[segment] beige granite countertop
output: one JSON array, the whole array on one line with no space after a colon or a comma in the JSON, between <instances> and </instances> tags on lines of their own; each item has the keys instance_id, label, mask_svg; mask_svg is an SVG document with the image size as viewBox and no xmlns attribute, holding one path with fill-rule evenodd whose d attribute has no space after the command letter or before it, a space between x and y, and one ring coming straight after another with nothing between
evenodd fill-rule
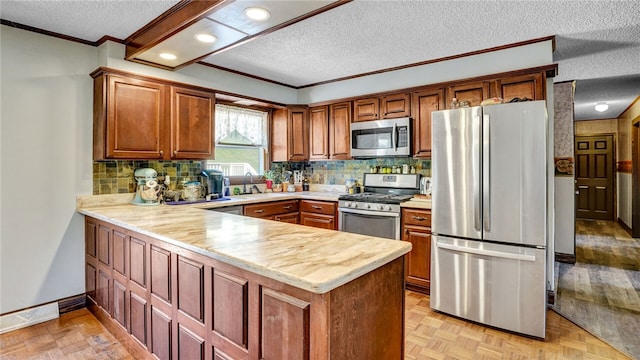
<instances>
[{"instance_id":1,"label":"beige granite countertop","mask_svg":"<svg viewBox=\"0 0 640 360\"><path fill-rule=\"evenodd\" d=\"M386 239L235 215L199 209L202 205L179 205L137 206L128 204L133 194L117 195L79 196L77 201L79 213L109 222L115 225L153 237L215 259L314 293L326 293L383 265L411 251L411 243ZM225 206L288 199L308 199L336 201L340 193L319 192L257 194L238 196L226 201L206 203L206 207Z\"/></svg>"}]
</instances>

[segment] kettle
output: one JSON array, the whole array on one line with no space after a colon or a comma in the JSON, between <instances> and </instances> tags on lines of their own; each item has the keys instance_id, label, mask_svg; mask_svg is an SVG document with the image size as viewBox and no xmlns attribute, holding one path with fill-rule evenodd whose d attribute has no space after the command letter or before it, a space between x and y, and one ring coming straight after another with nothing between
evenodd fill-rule
<instances>
[{"instance_id":1,"label":"kettle","mask_svg":"<svg viewBox=\"0 0 640 360\"><path fill-rule=\"evenodd\" d=\"M432 191L431 184L431 177L422 177L420 180L420 194L426 195L430 196Z\"/></svg>"}]
</instances>

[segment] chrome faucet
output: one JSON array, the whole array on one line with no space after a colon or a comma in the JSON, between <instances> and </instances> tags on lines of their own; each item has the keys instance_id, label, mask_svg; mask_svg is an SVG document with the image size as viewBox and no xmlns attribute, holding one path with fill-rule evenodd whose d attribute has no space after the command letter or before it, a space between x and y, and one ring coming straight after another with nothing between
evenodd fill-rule
<instances>
[{"instance_id":1,"label":"chrome faucet","mask_svg":"<svg viewBox=\"0 0 640 360\"><path fill-rule=\"evenodd\" d=\"M243 194L247 194L246 185L246 178L248 174L250 177L250 182L253 183L253 177L251 173L249 172L247 172L243 177Z\"/></svg>"}]
</instances>

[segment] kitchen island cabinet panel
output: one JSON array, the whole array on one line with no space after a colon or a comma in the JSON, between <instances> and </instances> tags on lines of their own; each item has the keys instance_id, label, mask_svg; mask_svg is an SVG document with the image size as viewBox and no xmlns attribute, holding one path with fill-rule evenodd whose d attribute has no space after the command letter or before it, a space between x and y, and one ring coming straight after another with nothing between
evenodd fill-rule
<instances>
[{"instance_id":1,"label":"kitchen island cabinet panel","mask_svg":"<svg viewBox=\"0 0 640 360\"><path fill-rule=\"evenodd\" d=\"M90 256L94 258L97 256L96 246L97 230L97 226L95 222L87 218L85 228L85 253Z\"/></svg>"},{"instance_id":2,"label":"kitchen island cabinet panel","mask_svg":"<svg viewBox=\"0 0 640 360\"><path fill-rule=\"evenodd\" d=\"M129 245L129 255L130 279L142 288L146 288L147 284L147 276L146 278L147 270L147 245L145 241L132 236L131 235Z\"/></svg>"},{"instance_id":3,"label":"kitchen island cabinet panel","mask_svg":"<svg viewBox=\"0 0 640 360\"><path fill-rule=\"evenodd\" d=\"M199 322L204 323L204 273L205 269L204 265L189 259L182 256L178 256L177 275L177 286L178 290L177 305L180 311L190 316Z\"/></svg>"},{"instance_id":4,"label":"kitchen island cabinet panel","mask_svg":"<svg viewBox=\"0 0 640 360\"><path fill-rule=\"evenodd\" d=\"M205 340L195 334L185 327L178 325L178 359L201 360L205 360Z\"/></svg>"},{"instance_id":5,"label":"kitchen island cabinet panel","mask_svg":"<svg viewBox=\"0 0 640 360\"><path fill-rule=\"evenodd\" d=\"M130 298L130 334L146 348L147 344L147 338L148 324L147 320L148 304L147 300L143 297L139 296L135 293L131 291Z\"/></svg>"},{"instance_id":6,"label":"kitchen island cabinet panel","mask_svg":"<svg viewBox=\"0 0 640 360\"><path fill-rule=\"evenodd\" d=\"M128 329L127 308L127 291L126 286L122 284L117 280L113 279L113 317L123 328Z\"/></svg>"},{"instance_id":7,"label":"kitchen island cabinet panel","mask_svg":"<svg viewBox=\"0 0 640 360\"><path fill-rule=\"evenodd\" d=\"M169 303L172 303L171 282L172 284L171 263L171 253L168 251L152 245L150 250L151 254L150 258L151 274L151 294Z\"/></svg>"},{"instance_id":8,"label":"kitchen island cabinet panel","mask_svg":"<svg viewBox=\"0 0 640 360\"><path fill-rule=\"evenodd\" d=\"M161 360L168 360L172 358L172 320L170 316L152 305L151 307L151 353Z\"/></svg>"},{"instance_id":9,"label":"kitchen island cabinet panel","mask_svg":"<svg viewBox=\"0 0 640 360\"><path fill-rule=\"evenodd\" d=\"M267 360L290 359L309 360L309 319L310 303L286 294L267 288L263 287L261 301L262 305L261 314L262 334L261 338L262 350L261 358Z\"/></svg>"},{"instance_id":10,"label":"kitchen island cabinet panel","mask_svg":"<svg viewBox=\"0 0 640 360\"><path fill-rule=\"evenodd\" d=\"M96 293L97 299L97 303L105 312L111 316L111 293L112 289L111 287L112 279L109 270L106 270L101 267L98 268L97 283Z\"/></svg>"},{"instance_id":11,"label":"kitchen island cabinet panel","mask_svg":"<svg viewBox=\"0 0 640 360\"><path fill-rule=\"evenodd\" d=\"M111 259L112 237L112 229L103 224L99 224L98 229L98 260L103 264L111 268Z\"/></svg>"},{"instance_id":12,"label":"kitchen island cabinet panel","mask_svg":"<svg viewBox=\"0 0 640 360\"><path fill-rule=\"evenodd\" d=\"M127 262L127 241L127 237L124 233L114 229L112 235L113 233L113 269L122 275L127 276L126 266Z\"/></svg>"},{"instance_id":13,"label":"kitchen island cabinet panel","mask_svg":"<svg viewBox=\"0 0 640 360\"><path fill-rule=\"evenodd\" d=\"M96 280L97 282L96 276L97 276L95 264L92 264L87 261L85 269L85 290L90 302L97 303L96 292Z\"/></svg>"},{"instance_id":14,"label":"kitchen island cabinet panel","mask_svg":"<svg viewBox=\"0 0 640 360\"><path fill-rule=\"evenodd\" d=\"M213 331L225 337L244 349L248 349L248 280L220 271L214 271L213 280Z\"/></svg>"}]
</instances>

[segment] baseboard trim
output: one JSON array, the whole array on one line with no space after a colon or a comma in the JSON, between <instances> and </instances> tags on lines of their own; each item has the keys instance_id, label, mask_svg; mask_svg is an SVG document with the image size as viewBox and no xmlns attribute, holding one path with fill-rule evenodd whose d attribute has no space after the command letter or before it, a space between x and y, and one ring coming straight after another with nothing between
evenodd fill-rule
<instances>
[{"instance_id":1,"label":"baseboard trim","mask_svg":"<svg viewBox=\"0 0 640 360\"><path fill-rule=\"evenodd\" d=\"M555 256L555 260L559 262L574 264L576 263L576 257L574 254L570 254L558 253L556 251Z\"/></svg>"},{"instance_id":2,"label":"baseboard trim","mask_svg":"<svg viewBox=\"0 0 640 360\"><path fill-rule=\"evenodd\" d=\"M627 225L622 219L618 218L617 221L620 226L621 226L632 238L633 236L632 228Z\"/></svg>"},{"instance_id":3,"label":"baseboard trim","mask_svg":"<svg viewBox=\"0 0 640 360\"><path fill-rule=\"evenodd\" d=\"M16 330L47 321L55 319L59 317L58 306L57 302L52 302L46 304L32 307L10 313L0 316L0 334L1 334Z\"/></svg>"}]
</instances>

